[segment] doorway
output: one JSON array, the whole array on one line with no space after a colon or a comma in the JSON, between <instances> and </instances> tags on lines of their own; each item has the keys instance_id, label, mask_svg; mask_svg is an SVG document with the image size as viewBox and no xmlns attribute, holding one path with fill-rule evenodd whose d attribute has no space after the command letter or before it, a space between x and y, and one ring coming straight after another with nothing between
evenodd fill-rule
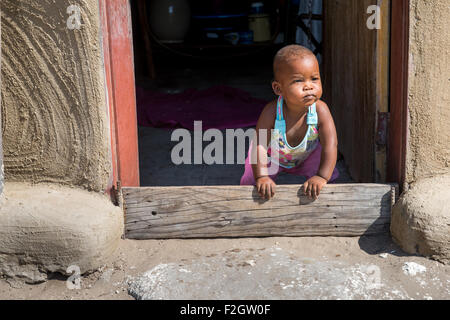
<instances>
[{"instance_id":1,"label":"doorway","mask_svg":"<svg viewBox=\"0 0 450 320\"><path fill-rule=\"evenodd\" d=\"M406 90L405 71L407 66L408 20L409 5L407 0L392 3L388 1L366 1L343 0L339 1L324 1L322 16L323 29L322 44L323 55L322 68L324 87L324 99L332 110L338 130L341 152L344 161L348 166L350 178L357 182L381 182L386 181L402 184L402 173L404 169L404 156L402 152L406 144L405 135L405 104L404 94ZM111 4L102 1L104 20L104 33L105 51L110 51L106 61L126 63L117 47L120 41L108 41L112 33L116 37L123 36L131 42L132 34L107 29L115 26L112 16L121 12L128 20L131 30L131 19L135 25L139 20L136 16L136 1L132 1L133 20L126 0ZM123 172L134 168L134 172L139 172L138 161L131 161L118 160L123 155L134 155L137 159L137 132L135 141L127 130L133 130L132 117L120 131L119 119L112 120L113 152L113 158L119 167L119 162L126 163ZM145 59L149 57L142 48L146 46L142 41L142 35L134 34L135 58L129 62L136 65L136 83L153 86L156 82L144 81L149 74ZM379 5L381 17L381 30L370 30L365 26L368 17L367 8L375 4ZM124 73L112 68L108 88L111 96L124 91L119 82L124 78ZM255 55L260 58L248 59L254 64L270 61L277 45L271 47L263 44L264 50ZM258 68L258 83L271 81L269 68ZM357 87L358 90L347 90L355 94L356 99L351 99L340 90L343 85ZM295 18L285 19L280 25L293 25L298 30L298 24L293 24L292 19L299 19L298 11L293 10ZM118 151L120 144L132 145L136 144L135 151L126 152ZM116 168L114 186L117 180L124 182L130 174L121 173ZM389 72L395 80L402 75L402 80L391 84L397 88L389 94ZM268 85L262 90L256 90L260 98L268 97L272 94ZM353 70L342 70L345 61L359 61ZM110 108L113 116L121 113L122 104ZM164 72L162 77L156 73L157 81L168 89L169 83L164 83ZM220 63L216 64L230 72L227 64L219 59ZM388 135L387 127L397 129L396 135ZM121 185L139 185L139 178L132 181ZM194 75L193 67L182 76ZM181 68L186 57L176 60ZM336 22L347 16L347 20L343 25ZM354 113L350 116L351 122L342 119L349 115L350 111ZM385 171L389 172L387 178L378 170ZM161 58L159 68L165 66ZM224 54L224 49L219 47L219 53ZM390 54L394 63L389 65ZM290 38L285 34L286 39L292 39L292 30ZM158 68L157 63L152 63L153 67ZM126 109L133 111L130 104ZM350 29L353 33L343 32ZM191 63L195 64L195 59L191 59ZM389 25L392 20L392 31ZM134 67L132 73L134 83ZM136 41L142 42L136 46ZM135 33L139 28L134 27Z\"/></svg>"},{"instance_id":2,"label":"doorway","mask_svg":"<svg viewBox=\"0 0 450 320\"><path fill-rule=\"evenodd\" d=\"M305 15L296 10L284 10L288 13L274 25L286 25L284 41L277 43L278 36L271 38L270 42L254 45L251 53L245 48L245 54L238 54L240 62L229 58L244 48L231 43L210 45L181 43L164 44L160 47L144 40L152 38L131 33L131 25L142 19L135 16L147 11L137 10L126 0L121 0L113 3L104 1L105 56L112 66L106 68L109 94L113 96L112 108L113 159L116 163L113 185L128 187L119 193L119 204L124 204L126 223L125 236L130 236L133 231L136 238L170 237L176 233L183 237L220 235L247 236L255 233L254 225L264 221L269 223L268 228L256 229L260 235L286 235L288 231L304 235L355 235L384 233L389 231L390 209L398 197L398 185L404 166L397 147L405 146L404 125L394 138L386 130L396 125L389 121L390 113L404 122L406 81L394 84L404 89L389 94L389 75L407 67L407 14L409 7L407 0L397 2L391 6L391 1L359 1L353 0L323 1L322 15L309 13L306 18L322 19L322 43L316 40L316 49L322 47L321 57L325 94L324 99L330 106L338 128L341 159L348 166L349 178L346 182L370 182L366 184L353 183L330 186L323 191L327 196L316 203L304 199L298 188L300 183L297 178L291 187L288 181L279 180L286 196L271 202L261 201L251 187L239 187L237 183L242 171L235 168L215 170L224 176L214 178L202 168L198 171L179 167L180 171L164 174L165 168L150 165L148 188L137 179L130 182L130 177L141 169L141 177L145 178L148 169L142 166L151 162L165 146L166 155L171 148L168 132L176 128L161 128L161 121L140 130L138 154L137 117L134 105L136 92L140 110L139 87L157 95L163 94L162 103L194 83L196 88L205 86L207 90L219 85L230 87L233 98L244 92L247 96L246 103L268 98L272 94L270 88L270 63L277 48L297 40L295 33ZM392 19L394 31L389 28L367 28L368 9L374 7L382 26L387 27ZM395 166L388 176L394 184L371 184L383 181L383 171L395 161ZM169 115L187 109L177 110L166 108L163 112ZM151 123L159 113L150 112L151 117L143 119ZM292 213L286 215L284 204L287 200ZM240 128L250 128L252 124L239 122ZM172 163L163 158L158 164L163 166ZM393 61L402 63L389 65L390 53ZM135 56L130 56L134 39ZM211 56L211 50L217 50L212 59L204 59ZM229 186L216 185L230 180ZM398 104L389 104L389 100L403 102ZM179 125L166 119L163 123ZM291 5L296 1L279 1ZM274 215L274 207L282 209ZM350 225L349 216L352 220L358 225ZM227 77L218 77L221 71ZM125 68L113 67L117 63ZM141 168L136 160L140 156ZM344 23L339 23L344 18L349 19ZM347 87L354 95L346 93ZM215 118L222 121L225 116Z\"/></svg>"},{"instance_id":3,"label":"doorway","mask_svg":"<svg viewBox=\"0 0 450 320\"><path fill-rule=\"evenodd\" d=\"M136 1L131 3L133 30L139 136L140 178L141 186L226 185L237 185L244 170L244 164L223 165L219 164L188 164L174 165L171 159L171 151L179 141L171 141L171 136L176 128L186 128L192 132L194 118L190 118L190 123L183 122L182 110L196 113L184 102L194 97L207 104L219 106L232 95L237 99L229 99L227 103L241 108L254 110L253 114L243 112L240 116L245 118L235 124L229 110L215 109L199 115L197 120L203 120L203 131L215 124L224 134L227 128L247 130L255 126L259 113L267 102L276 99L271 89L272 71L272 59L277 50L288 44L295 43L310 47L320 62L325 94L323 100L327 102L334 115L337 128L348 133L348 123L358 121L357 117L342 119L339 108L333 108L333 98L337 104L345 104L336 94L332 94L330 83L339 78L330 76L342 71L327 62L332 60L332 41L335 37L339 16L331 13L336 11L329 2L315 1L284 1L263 3L263 9L270 27L270 37L263 41L245 43L229 41L220 30L235 25L248 25L248 16L254 1L226 1L203 1L199 7L191 6L191 29L184 37L183 42L158 39L152 29L150 8L145 1ZM351 156L354 151L341 148L337 165L340 175L336 183L361 182L382 182L384 178L376 178L375 157L375 138L367 142L374 152L361 151L356 153L367 155L371 162L361 159L353 160ZM304 180L288 175L279 175L277 184L302 184ZM376 106L372 106L371 115L367 114L367 127L373 127L372 137L375 133ZM353 4L362 10L360 21L365 23L367 16L364 5ZM344 134L339 135L340 144L355 143ZM237 28L226 31L232 34L242 30ZM209 17L212 21L202 22L200 17ZM363 169L356 166L361 162L367 163ZM364 126L355 125L354 132ZM377 89L368 86L366 92ZM365 102L371 106L374 99ZM238 18L245 15L244 23ZM208 33L216 36L208 39ZM230 21L223 19L228 14ZM374 65L370 72L377 71ZM357 104L359 96L352 103ZM213 99L208 102L206 95ZM360 137L367 136L358 132ZM371 57L364 57L366 62ZM350 96L355 89L350 89ZM202 147L208 146L207 141ZM217 122L222 117L223 122ZM342 10L341 15L347 14Z\"/></svg>"}]
</instances>

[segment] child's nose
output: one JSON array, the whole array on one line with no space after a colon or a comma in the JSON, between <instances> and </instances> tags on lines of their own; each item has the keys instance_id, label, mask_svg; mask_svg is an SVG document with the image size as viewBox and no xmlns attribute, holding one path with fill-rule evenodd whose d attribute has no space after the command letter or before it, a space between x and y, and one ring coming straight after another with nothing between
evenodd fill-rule
<instances>
[{"instance_id":1,"label":"child's nose","mask_svg":"<svg viewBox=\"0 0 450 320\"><path fill-rule=\"evenodd\" d=\"M313 89L313 87L311 83L309 82L305 82L304 89L304 91L308 91Z\"/></svg>"}]
</instances>

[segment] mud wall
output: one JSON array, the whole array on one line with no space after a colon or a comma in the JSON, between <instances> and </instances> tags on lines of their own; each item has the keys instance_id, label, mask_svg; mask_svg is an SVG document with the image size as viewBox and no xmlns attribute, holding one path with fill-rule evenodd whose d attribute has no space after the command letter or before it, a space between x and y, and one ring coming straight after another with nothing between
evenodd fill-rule
<instances>
[{"instance_id":1,"label":"mud wall","mask_svg":"<svg viewBox=\"0 0 450 320\"><path fill-rule=\"evenodd\" d=\"M78 186L97 191L104 190L107 186L111 171L109 125L104 79L103 55L101 45L100 20L98 0L1 0L2 56L1 109L2 114L5 179L13 181L52 182ZM76 17L73 11L67 13L69 5L76 5L79 9L81 26L73 28Z\"/></svg>"},{"instance_id":2,"label":"mud wall","mask_svg":"<svg viewBox=\"0 0 450 320\"><path fill-rule=\"evenodd\" d=\"M409 80L409 132L406 165L406 182L411 183L421 178L441 174L450 171L450 51L450 39L448 23L450 19L450 8L448 0L435 0L431 1L417 0L411 0L410 21L410 57Z\"/></svg>"}]
</instances>

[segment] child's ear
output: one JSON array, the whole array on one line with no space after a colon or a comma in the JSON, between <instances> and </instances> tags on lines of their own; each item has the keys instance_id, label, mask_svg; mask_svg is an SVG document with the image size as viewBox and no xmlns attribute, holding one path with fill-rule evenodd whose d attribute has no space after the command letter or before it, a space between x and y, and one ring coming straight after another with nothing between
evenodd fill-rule
<instances>
[{"instance_id":1,"label":"child's ear","mask_svg":"<svg viewBox=\"0 0 450 320\"><path fill-rule=\"evenodd\" d=\"M272 84L272 88L274 93L279 96L282 95L282 92L280 84L276 81L273 81Z\"/></svg>"}]
</instances>

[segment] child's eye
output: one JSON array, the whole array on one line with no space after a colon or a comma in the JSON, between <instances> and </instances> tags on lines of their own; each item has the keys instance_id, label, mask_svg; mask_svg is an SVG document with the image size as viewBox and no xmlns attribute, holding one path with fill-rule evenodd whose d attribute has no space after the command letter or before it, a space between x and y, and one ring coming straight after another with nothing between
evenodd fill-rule
<instances>
[{"instance_id":1,"label":"child's eye","mask_svg":"<svg viewBox=\"0 0 450 320\"><path fill-rule=\"evenodd\" d=\"M295 82L303 82L303 80L302 79L299 79L295 80Z\"/></svg>"}]
</instances>

